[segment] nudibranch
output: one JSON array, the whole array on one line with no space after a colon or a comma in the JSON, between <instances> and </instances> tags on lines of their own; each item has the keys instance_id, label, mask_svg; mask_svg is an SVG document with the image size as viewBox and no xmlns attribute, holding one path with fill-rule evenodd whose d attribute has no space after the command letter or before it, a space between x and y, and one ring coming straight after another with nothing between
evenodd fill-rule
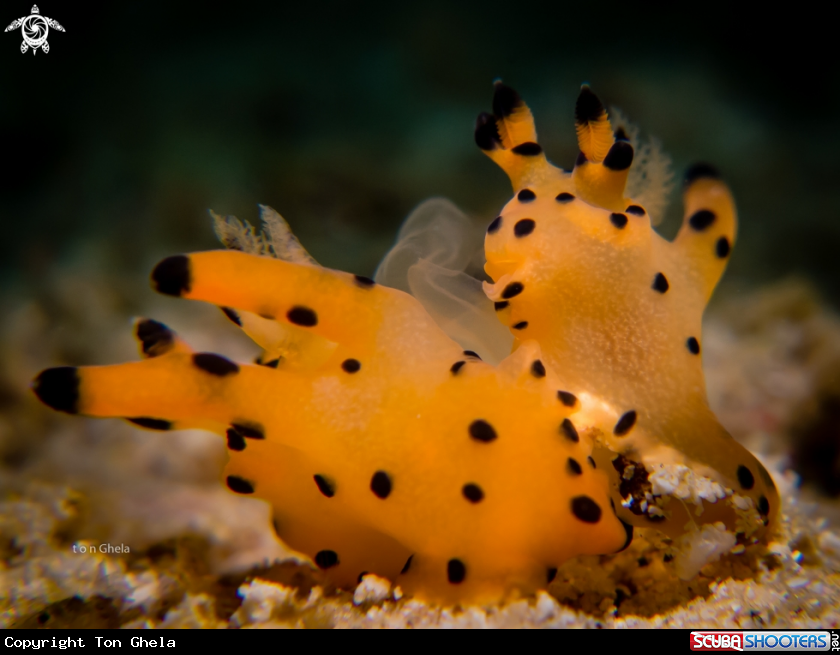
<instances>
[{"instance_id":1,"label":"nudibranch","mask_svg":"<svg viewBox=\"0 0 840 655\"><path fill-rule=\"evenodd\" d=\"M47 369L33 384L40 399L55 409L91 416L122 417L149 429L205 428L226 437L230 458L223 476L231 491L263 497L272 504L277 535L330 573L337 584L354 584L364 571L395 579L407 593L442 602L466 599L489 602L512 590L533 590L545 585L550 572L572 555L618 552L628 541L628 531L611 509L606 472L596 469L589 442L578 437L553 376L543 365L538 344L526 343L497 368L485 363L447 337L413 297L358 276L234 251L221 251L170 257L153 270L153 283L162 293L216 303L272 353L290 353L289 360L262 358L267 365L239 364L213 353L195 353L165 325L145 319L135 327L146 360L112 366ZM316 356L295 357L308 347Z\"/></svg>"},{"instance_id":2,"label":"nudibranch","mask_svg":"<svg viewBox=\"0 0 840 655\"><path fill-rule=\"evenodd\" d=\"M602 106L586 87L578 100L577 125L581 154L572 174L550 166L538 145L531 113L514 91L498 83L493 113L479 116L476 141L510 176L517 194L490 225L486 236L487 303L515 335L513 351L495 366L450 338L415 297L364 277L322 268L288 234L282 252L255 254L226 250L170 256L152 272L152 286L163 294L215 304L264 350L257 364L236 363L218 354L195 352L167 326L146 318L135 323L142 361L108 366L51 368L33 380L34 393L49 407L72 414L122 418L151 431L201 427L226 439L229 459L222 477L232 492L265 499L272 505L275 531L289 546L305 554L337 585L353 585L367 571L395 580L406 593L431 601L488 603L546 586L564 561L580 554L612 554L629 545L635 524L679 536L703 523L721 523L743 542L760 538L778 511L778 497L770 477L758 461L725 432L707 406L700 358L702 311L724 267L735 236L735 211L728 191L710 168L695 169L686 188L687 223L673 244L655 235L643 207L622 196L633 147L614 134Z\"/></svg>"},{"instance_id":3,"label":"nudibranch","mask_svg":"<svg viewBox=\"0 0 840 655\"><path fill-rule=\"evenodd\" d=\"M687 172L683 188L684 221L673 243L663 239L653 228L645 208L623 194L635 153L622 127L614 131L602 103L585 84L576 103L575 122L580 153L571 172L550 165L537 141L532 113L514 90L497 81L493 101L493 114L480 114L474 135L480 148L509 175L515 195L488 227L485 240L486 272L494 282L483 285L500 318L514 334L514 349L533 340L540 344L544 364L557 374L561 386L575 395L583 405L576 418L596 444L594 458L612 473L614 494L621 518L637 526L654 526L673 536L681 535L689 522L722 522L743 541L761 536L778 511L780 499L767 469L722 427L708 406L702 366L701 316L726 266L736 238L737 218L732 196L714 167L698 164Z\"/></svg>"}]
</instances>

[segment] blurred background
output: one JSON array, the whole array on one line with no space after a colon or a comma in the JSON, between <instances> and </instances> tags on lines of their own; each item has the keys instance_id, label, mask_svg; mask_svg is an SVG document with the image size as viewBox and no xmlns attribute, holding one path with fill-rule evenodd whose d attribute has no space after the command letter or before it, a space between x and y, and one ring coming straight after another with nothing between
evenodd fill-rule
<instances>
[{"instance_id":1,"label":"blurred background","mask_svg":"<svg viewBox=\"0 0 840 655\"><path fill-rule=\"evenodd\" d=\"M231 4L223 8L152 1L91 7L54 2L40 5L42 14L60 21L67 33L50 32L51 53L20 55L20 29L0 36L0 139L5 167L0 182L0 281L26 295L55 266L78 260L100 262L112 276L119 271L144 276L157 257L177 251L217 246L206 209L257 222L256 202L270 205L284 215L309 250L324 265L370 275L413 205L440 194L483 221L492 217L509 196L508 180L473 145L474 116L490 107L493 79L500 77L520 92L535 112L541 142L555 164L570 167L576 154L572 111L580 83L589 82L607 106L620 106L645 134L659 137L679 172L696 159L716 163L733 187L741 214L741 234L725 284L752 284L797 272L808 276L834 304L840 301L840 269L834 264L840 241L840 188L834 183L840 145L837 54L831 28L805 16L733 15L705 7L650 6L642 11L571 3L539 3L520 8L501 2L350 3L313 1L303 3ZM29 1L3 3L3 25L30 12ZM676 192L668 221L662 230L671 235L681 214Z\"/></svg>"}]
</instances>

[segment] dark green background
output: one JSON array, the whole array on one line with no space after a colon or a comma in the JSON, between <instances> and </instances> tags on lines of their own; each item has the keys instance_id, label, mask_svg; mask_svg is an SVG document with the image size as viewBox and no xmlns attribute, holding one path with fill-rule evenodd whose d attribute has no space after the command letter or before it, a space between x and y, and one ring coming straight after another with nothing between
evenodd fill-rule
<instances>
[{"instance_id":1,"label":"dark green background","mask_svg":"<svg viewBox=\"0 0 840 655\"><path fill-rule=\"evenodd\" d=\"M370 275L412 206L432 195L447 195L470 214L488 221L511 193L505 176L473 146L474 116L490 107L493 80L498 77L519 90L534 111L542 143L555 164L570 166L574 159L573 104L580 84L588 81L606 104L621 106L646 134L658 135L680 170L696 159L715 162L732 185L742 217L740 238L727 279L730 288L741 288L794 273L806 274L834 302L840 301L840 224L837 35L831 22L789 7L782 13L761 12L737 16L710 5L648 5L644 10L603 4L423 3L381 5L315 2L293 4L234 3L218 8L150 2L95 7L63 2L40 3L41 13L60 21L67 33L50 32L51 53L20 54L20 30L0 35L0 143L4 165L0 180L0 280L24 294L57 267L94 259L100 268L145 276L156 259L169 253L216 246L206 208L256 222L256 202L269 204L283 214L315 257L325 265ZM31 0L2 3L2 25L29 13ZM672 233L680 212L676 194L665 233Z\"/></svg>"}]
</instances>

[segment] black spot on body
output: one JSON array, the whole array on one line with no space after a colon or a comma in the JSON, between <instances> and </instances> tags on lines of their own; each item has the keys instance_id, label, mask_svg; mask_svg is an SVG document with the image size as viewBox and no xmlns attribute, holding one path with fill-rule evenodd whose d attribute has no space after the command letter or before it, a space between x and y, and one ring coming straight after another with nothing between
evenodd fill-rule
<instances>
[{"instance_id":1,"label":"black spot on body","mask_svg":"<svg viewBox=\"0 0 840 655\"><path fill-rule=\"evenodd\" d=\"M577 476L582 474L582 469L579 463L574 459L570 457L567 461L567 468L568 472L572 475Z\"/></svg>"},{"instance_id":2,"label":"black spot on body","mask_svg":"<svg viewBox=\"0 0 840 655\"><path fill-rule=\"evenodd\" d=\"M566 192L562 192L555 197L556 201L563 203L567 203L573 201L575 198L575 196L571 194Z\"/></svg>"},{"instance_id":3,"label":"black spot on body","mask_svg":"<svg viewBox=\"0 0 840 655\"><path fill-rule=\"evenodd\" d=\"M546 370L544 364L539 360L535 360L532 364L531 368L531 372L534 377L541 378L546 376Z\"/></svg>"},{"instance_id":4,"label":"black spot on body","mask_svg":"<svg viewBox=\"0 0 840 655\"><path fill-rule=\"evenodd\" d=\"M172 422L166 420L146 417L137 417L133 418L127 418L126 420L141 427L153 430L166 431L172 429Z\"/></svg>"},{"instance_id":5,"label":"black spot on body","mask_svg":"<svg viewBox=\"0 0 840 655\"><path fill-rule=\"evenodd\" d=\"M742 489L749 490L753 488L755 481L752 472L745 465L740 465L737 470L737 478Z\"/></svg>"},{"instance_id":6,"label":"black spot on body","mask_svg":"<svg viewBox=\"0 0 840 655\"><path fill-rule=\"evenodd\" d=\"M141 344L143 353L150 357L155 357L166 353L172 348L174 341L174 334L167 326L160 322L149 319L145 319L138 322L135 329L135 333Z\"/></svg>"},{"instance_id":7,"label":"black spot on body","mask_svg":"<svg viewBox=\"0 0 840 655\"><path fill-rule=\"evenodd\" d=\"M375 281L368 277L359 275L354 275L354 280L357 285L363 288L370 288L375 285Z\"/></svg>"},{"instance_id":8,"label":"black spot on body","mask_svg":"<svg viewBox=\"0 0 840 655\"><path fill-rule=\"evenodd\" d=\"M239 366L235 363L219 355L211 353L197 353L192 356L194 366L214 376L223 377L229 375L239 373Z\"/></svg>"},{"instance_id":9,"label":"black spot on body","mask_svg":"<svg viewBox=\"0 0 840 655\"><path fill-rule=\"evenodd\" d=\"M627 224L628 220L625 214L615 212L610 214L610 221L615 227L619 229L623 229Z\"/></svg>"},{"instance_id":10,"label":"black spot on body","mask_svg":"<svg viewBox=\"0 0 840 655\"><path fill-rule=\"evenodd\" d=\"M362 583L364 577L370 573L367 571L362 571L357 578L357 583L360 584Z\"/></svg>"},{"instance_id":11,"label":"black spot on body","mask_svg":"<svg viewBox=\"0 0 840 655\"><path fill-rule=\"evenodd\" d=\"M512 148L511 151L516 154L524 156L536 156L542 153L542 149L540 145L534 142L526 142Z\"/></svg>"},{"instance_id":12,"label":"black spot on body","mask_svg":"<svg viewBox=\"0 0 840 655\"><path fill-rule=\"evenodd\" d=\"M560 428L561 433L569 440L575 443L579 443L579 436L574 424L567 418L562 421Z\"/></svg>"},{"instance_id":13,"label":"black spot on body","mask_svg":"<svg viewBox=\"0 0 840 655\"><path fill-rule=\"evenodd\" d=\"M716 168L706 163L697 163L689 167L684 177L684 186L687 187L697 180L705 178L712 179L720 179L720 174Z\"/></svg>"},{"instance_id":14,"label":"black spot on body","mask_svg":"<svg viewBox=\"0 0 840 655\"><path fill-rule=\"evenodd\" d=\"M593 524L599 522L602 513L601 509L596 502L587 496L581 495L573 498L571 502L571 509L574 516L583 522Z\"/></svg>"},{"instance_id":15,"label":"black spot on body","mask_svg":"<svg viewBox=\"0 0 840 655\"><path fill-rule=\"evenodd\" d=\"M473 357L478 359L481 360L481 357L475 352L470 350L466 350L462 353L466 356Z\"/></svg>"},{"instance_id":16,"label":"black spot on body","mask_svg":"<svg viewBox=\"0 0 840 655\"><path fill-rule=\"evenodd\" d=\"M530 202L536 199L536 194L532 190L528 189L523 189L517 193L517 197L520 202Z\"/></svg>"},{"instance_id":17,"label":"black spot on body","mask_svg":"<svg viewBox=\"0 0 840 655\"><path fill-rule=\"evenodd\" d=\"M465 361L457 361L459 362L455 362L451 367L450 370L453 374L457 374L460 370L466 363Z\"/></svg>"},{"instance_id":18,"label":"black spot on body","mask_svg":"<svg viewBox=\"0 0 840 655\"><path fill-rule=\"evenodd\" d=\"M666 277L660 272L655 275L655 277L651 288L663 294L668 291L670 285Z\"/></svg>"},{"instance_id":19,"label":"black spot on body","mask_svg":"<svg viewBox=\"0 0 840 655\"><path fill-rule=\"evenodd\" d=\"M340 563L339 558L336 552L331 550L324 550L317 552L314 558L315 563L320 569L325 570L334 567Z\"/></svg>"},{"instance_id":20,"label":"black spot on body","mask_svg":"<svg viewBox=\"0 0 840 655\"><path fill-rule=\"evenodd\" d=\"M514 227L514 233L517 238L521 238L531 234L535 228L535 220L528 218L519 220Z\"/></svg>"},{"instance_id":21,"label":"black spot on body","mask_svg":"<svg viewBox=\"0 0 840 655\"><path fill-rule=\"evenodd\" d=\"M497 232L501 226L502 222L502 216L497 216L489 225L486 230L488 234L493 234Z\"/></svg>"},{"instance_id":22,"label":"black spot on body","mask_svg":"<svg viewBox=\"0 0 840 655\"><path fill-rule=\"evenodd\" d=\"M245 450L246 444L244 437L234 428L228 428L226 432L227 444L228 449L239 452Z\"/></svg>"},{"instance_id":23,"label":"black spot on body","mask_svg":"<svg viewBox=\"0 0 840 655\"><path fill-rule=\"evenodd\" d=\"M241 477L229 475L226 479L226 481L228 488L236 493L243 494L253 494L255 489L253 483Z\"/></svg>"},{"instance_id":24,"label":"black spot on body","mask_svg":"<svg viewBox=\"0 0 840 655\"><path fill-rule=\"evenodd\" d=\"M486 112L482 112L477 118L474 133L475 141L479 148L486 151L495 149L500 143L500 139L496 122L496 117Z\"/></svg>"},{"instance_id":25,"label":"black spot on body","mask_svg":"<svg viewBox=\"0 0 840 655\"><path fill-rule=\"evenodd\" d=\"M221 310L229 320L238 326L242 326L240 317L236 311L230 308L226 307L220 307Z\"/></svg>"},{"instance_id":26,"label":"black spot on body","mask_svg":"<svg viewBox=\"0 0 840 655\"><path fill-rule=\"evenodd\" d=\"M276 357L276 359L271 360L263 364L262 365L266 367L271 368L277 369L280 363L280 359Z\"/></svg>"},{"instance_id":27,"label":"black spot on body","mask_svg":"<svg viewBox=\"0 0 840 655\"><path fill-rule=\"evenodd\" d=\"M495 311L500 311L508 307L509 306L509 302L505 301L496 301L498 302L494 302L494 307Z\"/></svg>"},{"instance_id":28,"label":"black spot on body","mask_svg":"<svg viewBox=\"0 0 840 655\"><path fill-rule=\"evenodd\" d=\"M637 418L637 414L635 410L630 410L622 415L614 427L614 434L617 436L625 436L635 425Z\"/></svg>"},{"instance_id":29,"label":"black spot on body","mask_svg":"<svg viewBox=\"0 0 840 655\"><path fill-rule=\"evenodd\" d=\"M621 552L627 549L632 542L634 534L634 527L630 524L619 518L619 520L624 528L626 536L625 541L621 548L617 552Z\"/></svg>"},{"instance_id":30,"label":"black spot on body","mask_svg":"<svg viewBox=\"0 0 840 655\"><path fill-rule=\"evenodd\" d=\"M386 499L390 494L392 490L392 483L389 475L383 471L377 471L373 476L371 480L370 487L371 491L380 499Z\"/></svg>"},{"instance_id":31,"label":"black spot on body","mask_svg":"<svg viewBox=\"0 0 840 655\"><path fill-rule=\"evenodd\" d=\"M722 259L726 258L729 254L731 250L731 246L729 240L724 235L718 239L715 246L715 250L717 257Z\"/></svg>"},{"instance_id":32,"label":"black spot on body","mask_svg":"<svg viewBox=\"0 0 840 655\"><path fill-rule=\"evenodd\" d=\"M498 435L495 430L486 420L478 419L471 423L468 429L469 435L476 440L484 443L488 443L496 439Z\"/></svg>"},{"instance_id":33,"label":"black spot on body","mask_svg":"<svg viewBox=\"0 0 840 655\"><path fill-rule=\"evenodd\" d=\"M447 565L447 573L448 581L453 584L458 584L464 581L466 574L466 566L458 559L450 559Z\"/></svg>"},{"instance_id":34,"label":"black spot on body","mask_svg":"<svg viewBox=\"0 0 840 655\"><path fill-rule=\"evenodd\" d=\"M528 326L528 322L526 321L522 321L517 323L512 326L513 329L520 330L524 329Z\"/></svg>"},{"instance_id":35,"label":"black spot on body","mask_svg":"<svg viewBox=\"0 0 840 655\"><path fill-rule=\"evenodd\" d=\"M763 494L759 499L757 507L759 512L763 517L769 515L770 509L769 501Z\"/></svg>"},{"instance_id":36,"label":"black spot on body","mask_svg":"<svg viewBox=\"0 0 840 655\"><path fill-rule=\"evenodd\" d=\"M320 492L327 498L332 498L335 494L335 484L325 477L319 474L313 476L316 484Z\"/></svg>"},{"instance_id":37,"label":"black spot on body","mask_svg":"<svg viewBox=\"0 0 840 655\"><path fill-rule=\"evenodd\" d=\"M151 275L153 286L160 293L173 296L181 296L191 290L191 275L189 257L182 255L167 257L156 265Z\"/></svg>"},{"instance_id":38,"label":"black spot on body","mask_svg":"<svg viewBox=\"0 0 840 655\"><path fill-rule=\"evenodd\" d=\"M634 151L632 145L627 141L619 140L612 145L605 158L603 164L607 169L618 172L626 170L631 166L634 156Z\"/></svg>"},{"instance_id":39,"label":"black spot on body","mask_svg":"<svg viewBox=\"0 0 840 655\"><path fill-rule=\"evenodd\" d=\"M405 564L400 573L402 575L406 574L409 570L411 566L413 555L410 555L407 560Z\"/></svg>"},{"instance_id":40,"label":"black spot on body","mask_svg":"<svg viewBox=\"0 0 840 655\"><path fill-rule=\"evenodd\" d=\"M552 583L556 577L558 569L554 567L547 568L546 576L546 580L547 584Z\"/></svg>"},{"instance_id":41,"label":"black spot on body","mask_svg":"<svg viewBox=\"0 0 840 655\"><path fill-rule=\"evenodd\" d=\"M462 493L465 498L472 503L477 503L484 499L484 495L483 490L477 485L473 483L468 483L463 486Z\"/></svg>"},{"instance_id":42,"label":"black spot on body","mask_svg":"<svg viewBox=\"0 0 840 655\"><path fill-rule=\"evenodd\" d=\"M700 345L698 341L695 337L689 337L686 342L686 346L690 353L697 356L700 352Z\"/></svg>"},{"instance_id":43,"label":"black spot on body","mask_svg":"<svg viewBox=\"0 0 840 655\"><path fill-rule=\"evenodd\" d=\"M716 216L712 211L705 209L701 209L694 213L688 220L689 225L696 231L700 232L705 230L715 222Z\"/></svg>"},{"instance_id":44,"label":"black spot on body","mask_svg":"<svg viewBox=\"0 0 840 655\"><path fill-rule=\"evenodd\" d=\"M231 422L232 427L244 437L257 440L261 440L265 439L263 426L258 423L252 422Z\"/></svg>"},{"instance_id":45,"label":"black spot on body","mask_svg":"<svg viewBox=\"0 0 840 655\"><path fill-rule=\"evenodd\" d=\"M574 407L577 400L576 396L570 392L562 391L558 391L557 394L559 400L567 407Z\"/></svg>"},{"instance_id":46,"label":"black spot on body","mask_svg":"<svg viewBox=\"0 0 840 655\"><path fill-rule=\"evenodd\" d=\"M492 105L493 112L496 116L505 117L510 116L517 107L522 105L523 103L519 95L515 90L499 81L494 83L494 93Z\"/></svg>"},{"instance_id":47,"label":"black spot on body","mask_svg":"<svg viewBox=\"0 0 840 655\"><path fill-rule=\"evenodd\" d=\"M287 312L287 319L293 324L305 327L312 327L317 325L318 321L317 314L312 309L301 306L295 306Z\"/></svg>"},{"instance_id":48,"label":"black spot on body","mask_svg":"<svg viewBox=\"0 0 840 655\"><path fill-rule=\"evenodd\" d=\"M575 112L575 120L577 124L585 124L597 120L601 115L605 113L604 107L599 99L591 90L588 85L583 85L576 101Z\"/></svg>"},{"instance_id":49,"label":"black spot on body","mask_svg":"<svg viewBox=\"0 0 840 655\"><path fill-rule=\"evenodd\" d=\"M57 367L44 370L36 377L31 386L37 397L45 404L53 409L70 414L78 414L80 379L76 367Z\"/></svg>"},{"instance_id":50,"label":"black spot on body","mask_svg":"<svg viewBox=\"0 0 840 655\"><path fill-rule=\"evenodd\" d=\"M645 210L641 206L635 205L630 205L625 209L625 213L628 213L632 215L640 217L645 215Z\"/></svg>"},{"instance_id":51,"label":"black spot on body","mask_svg":"<svg viewBox=\"0 0 840 655\"><path fill-rule=\"evenodd\" d=\"M341 367L346 373L353 374L359 371L361 367L361 363L357 360L352 358L348 358L342 362Z\"/></svg>"},{"instance_id":52,"label":"black spot on body","mask_svg":"<svg viewBox=\"0 0 840 655\"><path fill-rule=\"evenodd\" d=\"M502 299L508 300L520 294L524 289L523 283L518 282L512 282L507 285L502 294Z\"/></svg>"}]
</instances>

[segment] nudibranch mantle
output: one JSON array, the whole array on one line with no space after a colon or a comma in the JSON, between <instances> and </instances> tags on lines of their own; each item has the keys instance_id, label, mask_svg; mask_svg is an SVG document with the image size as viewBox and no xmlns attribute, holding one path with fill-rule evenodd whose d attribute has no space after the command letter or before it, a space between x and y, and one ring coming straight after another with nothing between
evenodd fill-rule
<instances>
[{"instance_id":1,"label":"nudibranch mantle","mask_svg":"<svg viewBox=\"0 0 840 655\"><path fill-rule=\"evenodd\" d=\"M672 244L654 233L645 210L623 195L633 147L615 136L599 101L585 88L578 103L578 135L582 153L572 174L550 166L537 143L531 113L513 90L497 83L493 115L481 114L476 131L477 143L510 174L516 195L489 227L486 241L487 301L475 279L461 288L478 322L493 318L476 343L500 342L511 353L496 364L458 342L471 339L462 322L457 343L411 295L365 278L320 267L302 248L278 214L263 207L270 240L216 216L217 230L226 245L247 252L218 251L168 257L153 270L152 285L163 294L213 303L264 350L256 364L238 364L214 353L196 353L166 325L145 318L134 326L143 361L111 366L54 368L41 372L32 385L37 396L52 408L74 414L124 418L145 429L203 428L225 438L230 458L223 475L232 492L269 500L278 537L310 558L336 585L351 586L367 572L389 577L410 594L432 601L489 603L546 586L562 562L579 554L609 554L628 546L634 523L679 536L714 524L746 542L761 537L778 510L778 497L765 468L722 429L707 407L699 353L701 313L725 264L720 239L735 243L735 213L727 188L705 168L686 186L687 225ZM445 270L443 259L418 270Z\"/></svg>"}]
</instances>

